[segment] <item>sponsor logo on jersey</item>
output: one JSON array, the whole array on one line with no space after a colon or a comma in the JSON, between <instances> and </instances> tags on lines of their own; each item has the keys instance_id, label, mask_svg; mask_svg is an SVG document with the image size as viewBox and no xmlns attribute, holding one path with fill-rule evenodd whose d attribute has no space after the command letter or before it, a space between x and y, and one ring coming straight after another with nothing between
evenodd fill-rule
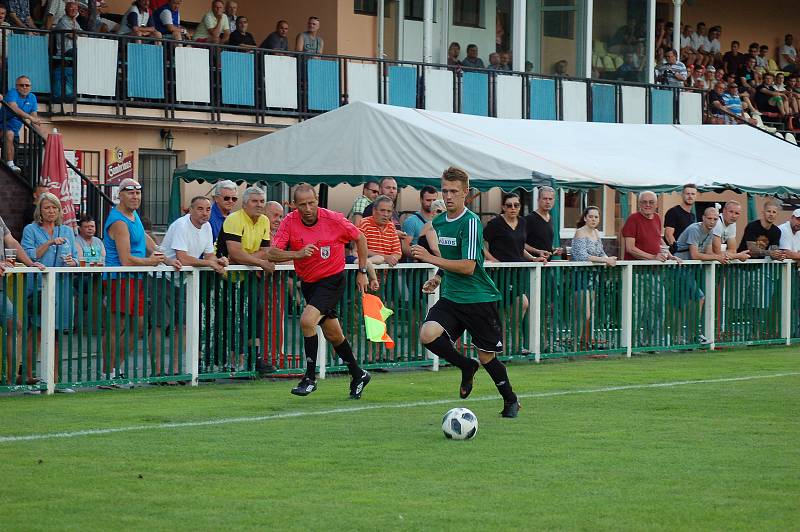
<instances>
[{"instance_id":1,"label":"sponsor logo on jersey","mask_svg":"<svg viewBox=\"0 0 800 532\"><path fill-rule=\"evenodd\" d=\"M457 244L457 239L453 237L446 237L440 236L438 240L439 244L439 245L450 246L456 246Z\"/></svg>"}]
</instances>

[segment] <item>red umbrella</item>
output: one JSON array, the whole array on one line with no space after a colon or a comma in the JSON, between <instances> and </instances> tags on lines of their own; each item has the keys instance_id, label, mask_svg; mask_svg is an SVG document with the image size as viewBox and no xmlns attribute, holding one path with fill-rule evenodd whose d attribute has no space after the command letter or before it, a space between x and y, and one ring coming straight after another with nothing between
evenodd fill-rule
<instances>
[{"instance_id":1,"label":"red umbrella","mask_svg":"<svg viewBox=\"0 0 800 532\"><path fill-rule=\"evenodd\" d=\"M62 137L54 128L52 133L48 134L45 147L44 159L41 174L41 181L60 201L62 206L63 224L75 227L77 221L70 188L63 146Z\"/></svg>"}]
</instances>

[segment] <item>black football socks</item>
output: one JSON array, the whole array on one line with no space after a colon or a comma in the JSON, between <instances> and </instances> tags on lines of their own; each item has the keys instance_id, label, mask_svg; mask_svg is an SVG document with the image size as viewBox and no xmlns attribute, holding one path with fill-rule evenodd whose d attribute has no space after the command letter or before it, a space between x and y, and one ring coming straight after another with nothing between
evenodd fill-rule
<instances>
[{"instance_id":1,"label":"black football socks","mask_svg":"<svg viewBox=\"0 0 800 532\"><path fill-rule=\"evenodd\" d=\"M495 357L487 363L483 364L483 366L494 382L498 390L505 402L516 402L517 398L513 391L510 383L508 379L507 371L505 365Z\"/></svg>"},{"instance_id":2,"label":"black football socks","mask_svg":"<svg viewBox=\"0 0 800 532\"><path fill-rule=\"evenodd\" d=\"M459 368L464 372L473 372L474 366L470 359L469 359L458 352L444 333L430 343L424 344L426 348L439 357L444 359L449 363Z\"/></svg>"},{"instance_id":3,"label":"black football socks","mask_svg":"<svg viewBox=\"0 0 800 532\"><path fill-rule=\"evenodd\" d=\"M343 342L336 346L334 346L334 350L340 359L341 358L347 365L350 373L353 378L360 378L362 375L362 371L355 359L352 349L346 337Z\"/></svg>"},{"instance_id":4,"label":"black football socks","mask_svg":"<svg viewBox=\"0 0 800 532\"><path fill-rule=\"evenodd\" d=\"M305 377L315 381L316 366L318 346L318 337L316 333L312 336L304 337L304 346L306 361Z\"/></svg>"}]
</instances>

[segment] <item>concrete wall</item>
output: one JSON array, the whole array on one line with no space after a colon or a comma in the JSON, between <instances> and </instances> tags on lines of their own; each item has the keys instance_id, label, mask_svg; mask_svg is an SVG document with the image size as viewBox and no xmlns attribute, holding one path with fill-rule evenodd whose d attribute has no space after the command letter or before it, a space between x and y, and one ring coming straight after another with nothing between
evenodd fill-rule
<instances>
[{"instance_id":1,"label":"concrete wall","mask_svg":"<svg viewBox=\"0 0 800 532\"><path fill-rule=\"evenodd\" d=\"M162 126L134 125L127 123L110 121L103 124L89 124L63 120L59 120L53 124L47 124L46 127L57 126L64 139L64 146L67 150L100 151L100 173L105 164L103 150L119 147L126 151L134 151L134 167L137 178L139 170L139 150L164 150L164 145L159 133ZM258 133L246 133L228 130L215 130L207 127L179 128L172 124L170 128L174 137L173 150L177 155L179 165L207 156L231 145L235 146L262 136ZM199 194L205 194L211 186L204 184L190 183L183 185L182 198L184 206L188 206L189 198Z\"/></svg>"}]
</instances>

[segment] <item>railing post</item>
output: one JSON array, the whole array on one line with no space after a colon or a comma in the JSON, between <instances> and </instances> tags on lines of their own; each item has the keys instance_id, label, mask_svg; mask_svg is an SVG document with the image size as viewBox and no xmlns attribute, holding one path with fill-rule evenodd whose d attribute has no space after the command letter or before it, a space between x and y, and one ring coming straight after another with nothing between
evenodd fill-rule
<instances>
[{"instance_id":1,"label":"railing post","mask_svg":"<svg viewBox=\"0 0 800 532\"><path fill-rule=\"evenodd\" d=\"M427 308L428 310L434 305L438 302L440 295L439 287L435 292L427 295ZM426 354L427 358L431 358L433 362L432 369L434 371L439 371L439 357L434 354L430 350L426 349ZM429 278L434 277L437 271L437 267L432 267L428 269L430 270Z\"/></svg>"},{"instance_id":2,"label":"railing post","mask_svg":"<svg viewBox=\"0 0 800 532\"><path fill-rule=\"evenodd\" d=\"M625 264L622 276L622 314L621 318L622 326L622 344L626 349L626 356L631 358L632 350L632 329L633 325L632 321L633 303L633 264Z\"/></svg>"},{"instance_id":3,"label":"railing post","mask_svg":"<svg viewBox=\"0 0 800 532\"><path fill-rule=\"evenodd\" d=\"M711 262L702 266L705 270L705 285L704 290L705 294L704 313L704 335L710 343L709 346L710 350L715 350L715 335L716 307L715 302L717 301L716 294L716 262Z\"/></svg>"},{"instance_id":4,"label":"railing post","mask_svg":"<svg viewBox=\"0 0 800 532\"><path fill-rule=\"evenodd\" d=\"M56 293L56 278L57 274L53 271L45 271L38 274L42 276L41 309L41 336L40 351L42 376L46 383L46 394L50 395L55 392L54 372L55 362L55 345Z\"/></svg>"},{"instance_id":5,"label":"railing post","mask_svg":"<svg viewBox=\"0 0 800 532\"><path fill-rule=\"evenodd\" d=\"M786 346L791 344L791 338L792 294L792 282L794 261L788 260L783 265L784 271L781 286L782 292L781 307L782 335L785 339Z\"/></svg>"},{"instance_id":6,"label":"railing post","mask_svg":"<svg viewBox=\"0 0 800 532\"><path fill-rule=\"evenodd\" d=\"M529 337L532 343L531 348L534 355L535 362L540 362L541 354L541 302L542 266L538 262L534 267L530 269L530 289L531 297L529 317Z\"/></svg>"},{"instance_id":7,"label":"railing post","mask_svg":"<svg viewBox=\"0 0 800 532\"><path fill-rule=\"evenodd\" d=\"M199 339L200 331L200 279L201 271L197 269L192 269L187 273L186 292L186 328L185 350L184 357L184 366L191 376L190 386L198 386L199 362L200 343Z\"/></svg>"},{"instance_id":8,"label":"railing post","mask_svg":"<svg viewBox=\"0 0 800 532\"><path fill-rule=\"evenodd\" d=\"M321 328L318 324L316 327L316 333L318 337L318 344L317 357L318 371L320 379L326 379L327 359L327 342Z\"/></svg>"}]
</instances>

